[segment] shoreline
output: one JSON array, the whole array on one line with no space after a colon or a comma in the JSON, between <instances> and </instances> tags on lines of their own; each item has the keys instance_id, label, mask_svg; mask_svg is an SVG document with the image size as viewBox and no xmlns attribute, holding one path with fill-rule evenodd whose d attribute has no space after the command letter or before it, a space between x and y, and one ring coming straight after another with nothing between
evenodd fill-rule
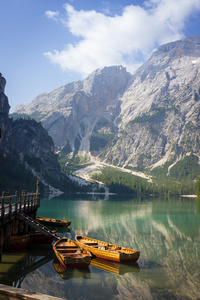
<instances>
[{"instance_id":1,"label":"shoreline","mask_svg":"<svg viewBox=\"0 0 200 300\"><path fill-rule=\"evenodd\" d=\"M197 195L181 195L181 197L185 197L186 199L186 197L191 198L197 198Z\"/></svg>"}]
</instances>

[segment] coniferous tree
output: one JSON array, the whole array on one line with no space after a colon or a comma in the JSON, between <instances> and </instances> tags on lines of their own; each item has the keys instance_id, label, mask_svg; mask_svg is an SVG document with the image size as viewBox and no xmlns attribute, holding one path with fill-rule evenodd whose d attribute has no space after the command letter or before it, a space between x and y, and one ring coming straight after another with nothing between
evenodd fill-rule
<instances>
[{"instance_id":1,"label":"coniferous tree","mask_svg":"<svg viewBox=\"0 0 200 300\"><path fill-rule=\"evenodd\" d=\"M197 197L200 197L200 176L198 177L197 186Z\"/></svg>"}]
</instances>

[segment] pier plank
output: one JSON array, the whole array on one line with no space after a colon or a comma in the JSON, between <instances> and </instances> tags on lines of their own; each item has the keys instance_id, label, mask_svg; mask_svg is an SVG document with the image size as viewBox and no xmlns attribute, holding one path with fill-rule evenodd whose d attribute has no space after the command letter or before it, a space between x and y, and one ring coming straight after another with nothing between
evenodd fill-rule
<instances>
[{"instance_id":1,"label":"pier plank","mask_svg":"<svg viewBox=\"0 0 200 300\"><path fill-rule=\"evenodd\" d=\"M17 288L1 284L0 285L0 300L62 300L65 298L55 297L39 293L31 292L27 290L19 288Z\"/></svg>"}]
</instances>

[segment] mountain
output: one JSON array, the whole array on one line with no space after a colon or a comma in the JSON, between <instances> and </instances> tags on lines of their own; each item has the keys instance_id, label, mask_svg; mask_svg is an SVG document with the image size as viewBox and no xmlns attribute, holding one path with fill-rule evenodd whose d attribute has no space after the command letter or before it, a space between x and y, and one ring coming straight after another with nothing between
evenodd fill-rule
<instances>
[{"instance_id":1,"label":"mountain","mask_svg":"<svg viewBox=\"0 0 200 300\"><path fill-rule=\"evenodd\" d=\"M199 130L200 126L199 117L200 105L200 36L196 36L163 45L156 50L148 61L133 74L128 73L124 67L120 66L106 67L95 71L82 81L76 81L62 86L48 93L44 93L36 97L31 104L18 106L15 110L15 114L27 114L32 118L42 122L42 124L54 141L56 149L61 151L68 159L77 153L84 155L90 152L101 160L110 164L132 168L154 170L158 167L167 166L166 174L174 168L175 164L185 159L196 157L197 164L200 152Z\"/></svg>"},{"instance_id":2,"label":"mountain","mask_svg":"<svg viewBox=\"0 0 200 300\"><path fill-rule=\"evenodd\" d=\"M12 190L12 192L20 188L26 190L30 188L32 189L28 191L34 191L36 186L36 179L40 178L41 184L47 186L56 192L56 187L60 187L68 181L61 172L61 168L57 160L57 157L54 153L54 144L52 139L41 125L34 120L29 120L19 119L15 121L9 118L9 110L10 108L7 96L5 94L6 79L0 73L0 190Z\"/></svg>"}]
</instances>

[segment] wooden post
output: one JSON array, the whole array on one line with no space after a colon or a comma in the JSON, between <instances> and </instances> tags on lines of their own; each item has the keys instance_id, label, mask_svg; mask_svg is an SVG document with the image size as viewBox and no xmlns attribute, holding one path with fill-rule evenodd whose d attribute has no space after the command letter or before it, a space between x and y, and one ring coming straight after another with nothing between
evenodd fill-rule
<instances>
[{"instance_id":1,"label":"wooden post","mask_svg":"<svg viewBox=\"0 0 200 300\"><path fill-rule=\"evenodd\" d=\"M23 233L24 231L24 222L20 220L18 224L18 229L19 233Z\"/></svg>"},{"instance_id":2,"label":"wooden post","mask_svg":"<svg viewBox=\"0 0 200 300\"><path fill-rule=\"evenodd\" d=\"M3 226L4 222L4 217L5 211L4 202L5 192L3 192L2 195L2 204L1 219L1 226Z\"/></svg>"},{"instance_id":3,"label":"wooden post","mask_svg":"<svg viewBox=\"0 0 200 300\"><path fill-rule=\"evenodd\" d=\"M26 196L28 197L28 202L27 200L28 206L28 212L30 209L30 195Z\"/></svg>"},{"instance_id":4,"label":"wooden post","mask_svg":"<svg viewBox=\"0 0 200 300\"><path fill-rule=\"evenodd\" d=\"M17 190L15 193L15 217L17 217L18 206L17 201L18 197Z\"/></svg>"},{"instance_id":5,"label":"wooden post","mask_svg":"<svg viewBox=\"0 0 200 300\"><path fill-rule=\"evenodd\" d=\"M6 235L5 244L5 249L8 250L10 249L10 244L11 234L12 228L12 224L13 223L10 222L6 223L6 232L5 237Z\"/></svg>"},{"instance_id":6,"label":"wooden post","mask_svg":"<svg viewBox=\"0 0 200 300\"><path fill-rule=\"evenodd\" d=\"M8 199L9 209L9 221L11 221L12 213L12 209L11 198Z\"/></svg>"},{"instance_id":7,"label":"wooden post","mask_svg":"<svg viewBox=\"0 0 200 300\"><path fill-rule=\"evenodd\" d=\"M22 198L23 196L23 211L25 212L26 198L26 191L24 191Z\"/></svg>"},{"instance_id":8,"label":"wooden post","mask_svg":"<svg viewBox=\"0 0 200 300\"><path fill-rule=\"evenodd\" d=\"M40 196L39 192L40 194L39 185L39 180L38 178L37 182L36 195L37 193L36 197L37 207L41 206L40 205Z\"/></svg>"},{"instance_id":9,"label":"wooden post","mask_svg":"<svg viewBox=\"0 0 200 300\"><path fill-rule=\"evenodd\" d=\"M39 179L37 179L37 182L36 193L39 194Z\"/></svg>"},{"instance_id":10,"label":"wooden post","mask_svg":"<svg viewBox=\"0 0 200 300\"><path fill-rule=\"evenodd\" d=\"M24 231L26 234L29 233L29 225L24 222Z\"/></svg>"},{"instance_id":11,"label":"wooden post","mask_svg":"<svg viewBox=\"0 0 200 300\"><path fill-rule=\"evenodd\" d=\"M19 212L21 212L22 208L22 195L20 195L19 202Z\"/></svg>"},{"instance_id":12,"label":"wooden post","mask_svg":"<svg viewBox=\"0 0 200 300\"><path fill-rule=\"evenodd\" d=\"M4 233L3 227L0 227L0 263L1 261L3 250L3 231Z\"/></svg>"},{"instance_id":13,"label":"wooden post","mask_svg":"<svg viewBox=\"0 0 200 300\"><path fill-rule=\"evenodd\" d=\"M12 222L12 233L13 235L17 235L19 231L19 220L18 219L14 219Z\"/></svg>"}]
</instances>

